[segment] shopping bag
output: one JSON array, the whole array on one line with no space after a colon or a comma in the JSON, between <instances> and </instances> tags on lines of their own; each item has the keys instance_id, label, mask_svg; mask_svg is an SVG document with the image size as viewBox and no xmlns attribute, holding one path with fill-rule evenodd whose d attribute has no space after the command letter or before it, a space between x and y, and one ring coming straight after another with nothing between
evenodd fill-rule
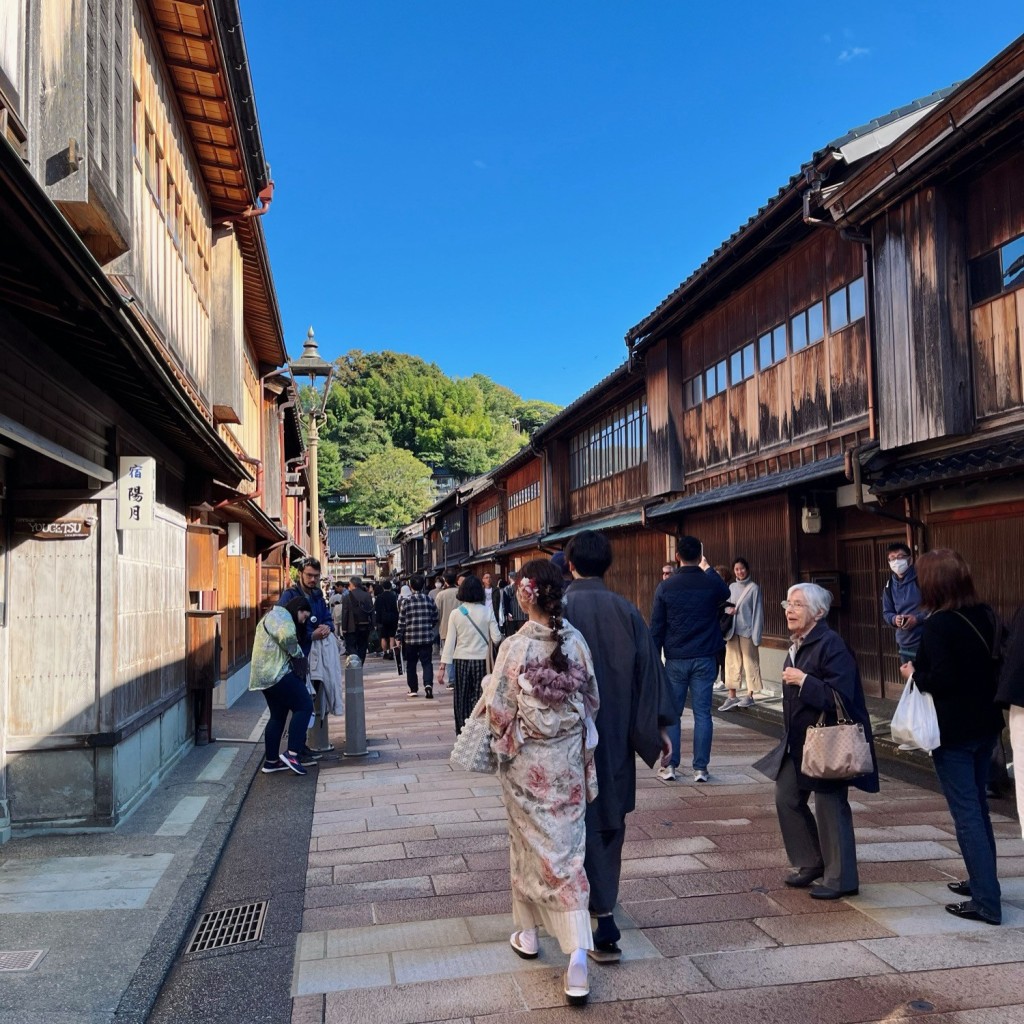
<instances>
[{"instance_id":1,"label":"shopping bag","mask_svg":"<svg viewBox=\"0 0 1024 1024\"><path fill-rule=\"evenodd\" d=\"M481 698L457 737L449 759L452 767L474 772L493 774L497 771L497 759L491 744L492 735L489 729L486 716L483 711Z\"/></svg>"},{"instance_id":2,"label":"shopping bag","mask_svg":"<svg viewBox=\"0 0 1024 1024\"><path fill-rule=\"evenodd\" d=\"M920 691L911 676L905 687L891 721L891 738L904 750L919 749L930 753L940 745L940 734L934 702L931 694Z\"/></svg>"}]
</instances>

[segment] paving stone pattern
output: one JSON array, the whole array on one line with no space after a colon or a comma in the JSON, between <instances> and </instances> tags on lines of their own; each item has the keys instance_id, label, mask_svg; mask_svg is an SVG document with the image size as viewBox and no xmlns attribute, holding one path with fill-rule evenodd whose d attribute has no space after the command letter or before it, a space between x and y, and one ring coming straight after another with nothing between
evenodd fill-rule
<instances>
[{"instance_id":1,"label":"paving stone pattern","mask_svg":"<svg viewBox=\"0 0 1024 1024\"><path fill-rule=\"evenodd\" d=\"M860 897L821 903L782 885L787 866L775 814L772 784L750 767L775 741L743 726L740 714L716 718L710 783L662 783L640 764L637 809L629 821L617 918L623 931L621 964L590 967L591 1001L584 1013L593 1022L632 1020L661 1024L803 1024L887 1021L911 1017L937 1024L1024 1024L1024 845L1015 819L995 815L1004 893L1004 928L952 918L941 906L952 899L945 885L964 871L943 799L932 790L885 776L880 795L853 793L861 874ZM303 928L295 951L292 1024L335 1024L366 1019L385 1024L439 1021L552 1024L581 1019L579 1009L566 1007L560 984L566 961L552 939L542 936L538 960L521 961L507 945L511 926L506 824L497 779L451 770L446 759L454 736L450 691L438 687L434 701L410 700L392 665L370 657L366 672L367 733L372 757L320 767L310 847ZM687 712L683 725L684 765L691 740Z\"/></svg>"}]
</instances>

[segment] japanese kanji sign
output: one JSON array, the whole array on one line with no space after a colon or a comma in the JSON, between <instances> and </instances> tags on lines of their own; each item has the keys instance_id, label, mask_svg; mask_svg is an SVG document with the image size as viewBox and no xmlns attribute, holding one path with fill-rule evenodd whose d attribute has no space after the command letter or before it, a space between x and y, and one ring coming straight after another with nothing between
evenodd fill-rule
<instances>
[{"instance_id":1,"label":"japanese kanji sign","mask_svg":"<svg viewBox=\"0 0 1024 1024\"><path fill-rule=\"evenodd\" d=\"M118 530L148 528L152 527L155 502L155 459L151 457L131 456L120 456L119 461L117 519Z\"/></svg>"}]
</instances>

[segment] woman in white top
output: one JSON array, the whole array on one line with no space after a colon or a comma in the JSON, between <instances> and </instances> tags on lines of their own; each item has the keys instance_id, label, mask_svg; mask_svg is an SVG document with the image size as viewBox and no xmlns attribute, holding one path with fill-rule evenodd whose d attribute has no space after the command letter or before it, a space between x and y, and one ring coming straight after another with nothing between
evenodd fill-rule
<instances>
[{"instance_id":1,"label":"woman in white top","mask_svg":"<svg viewBox=\"0 0 1024 1024\"><path fill-rule=\"evenodd\" d=\"M445 644L436 676L437 684L442 685L446 678L447 666L455 663L454 708L456 732L459 733L481 695L481 683L487 673L491 643L498 644L502 638L492 614L484 602L484 587L475 575L466 575L456 594L459 604L450 614Z\"/></svg>"},{"instance_id":2,"label":"woman in white top","mask_svg":"<svg viewBox=\"0 0 1024 1024\"><path fill-rule=\"evenodd\" d=\"M730 601L733 606L729 611L733 618L733 625L726 646L725 679L729 697L719 706L719 712L754 706L754 694L761 691L762 683L759 662L759 648L762 637L764 611L760 586L752 581L748 561L737 557L733 569L734 581L730 585ZM737 691L744 681L746 692L742 698L737 698Z\"/></svg>"}]
</instances>

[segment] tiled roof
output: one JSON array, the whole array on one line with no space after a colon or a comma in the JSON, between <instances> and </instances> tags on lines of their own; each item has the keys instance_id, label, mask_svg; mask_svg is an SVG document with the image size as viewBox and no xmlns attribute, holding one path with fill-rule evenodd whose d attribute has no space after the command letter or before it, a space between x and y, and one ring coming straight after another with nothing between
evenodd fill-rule
<instances>
[{"instance_id":1,"label":"tiled roof","mask_svg":"<svg viewBox=\"0 0 1024 1024\"><path fill-rule=\"evenodd\" d=\"M378 553L378 532L375 528L367 526L329 526L328 531L328 546L331 558L376 558Z\"/></svg>"},{"instance_id":2,"label":"tiled roof","mask_svg":"<svg viewBox=\"0 0 1024 1024\"><path fill-rule=\"evenodd\" d=\"M792 469L690 495L648 511L648 519L657 519L702 507L713 506L740 499L779 491L793 485L815 481L844 471L845 455L836 455Z\"/></svg>"},{"instance_id":3,"label":"tiled roof","mask_svg":"<svg viewBox=\"0 0 1024 1024\"><path fill-rule=\"evenodd\" d=\"M580 522L545 535L542 542L546 546L552 543L560 543L566 541L584 530L593 530L597 531L636 525L642 521L642 510L636 510L585 522Z\"/></svg>"},{"instance_id":4,"label":"tiled roof","mask_svg":"<svg viewBox=\"0 0 1024 1024\"><path fill-rule=\"evenodd\" d=\"M865 467L870 478L870 492L879 494L897 492L927 484L1010 471L1024 467L1024 437L1017 436L993 443L984 443L972 448L925 459L875 468L881 459L877 457Z\"/></svg>"}]
</instances>

